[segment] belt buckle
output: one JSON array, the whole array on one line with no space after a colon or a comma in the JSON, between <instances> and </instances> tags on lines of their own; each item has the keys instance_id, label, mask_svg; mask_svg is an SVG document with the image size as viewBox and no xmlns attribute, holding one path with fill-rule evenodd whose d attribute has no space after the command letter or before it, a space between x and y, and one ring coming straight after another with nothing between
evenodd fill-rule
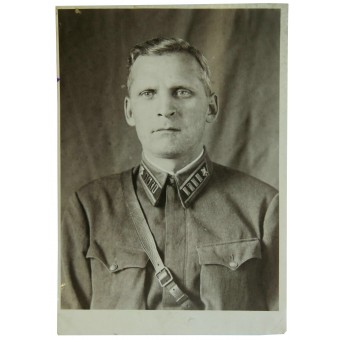
<instances>
[{"instance_id":1,"label":"belt buckle","mask_svg":"<svg viewBox=\"0 0 340 340\"><path fill-rule=\"evenodd\" d=\"M161 287L165 287L167 285L173 280L173 278L168 268L166 267L165 267L155 274L155 275L157 278L161 286Z\"/></svg>"}]
</instances>

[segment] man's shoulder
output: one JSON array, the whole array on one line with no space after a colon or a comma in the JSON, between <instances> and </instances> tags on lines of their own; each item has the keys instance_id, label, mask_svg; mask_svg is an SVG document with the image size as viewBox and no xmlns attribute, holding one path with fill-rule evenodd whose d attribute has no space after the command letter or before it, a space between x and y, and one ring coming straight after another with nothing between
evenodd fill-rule
<instances>
[{"instance_id":1,"label":"man's shoulder","mask_svg":"<svg viewBox=\"0 0 340 340\"><path fill-rule=\"evenodd\" d=\"M79 196L86 196L100 194L110 193L110 194L118 192L120 188L121 182L121 178L123 174L130 173L132 174L133 169L129 169L119 173L115 173L95 179L87 183L82 186L76 191Z\"/></svg>"},{"instance_id":2,"label":"man's shoulder","mask_svg":"<svg viewBox=\"0 0 340 340\"><path fill-rule=\"evenodd\" d=\"M232 192L235 191L242 193L256 194L261 192L261 193L275 196L278 192L278 190L269 184L255 177L238 170L213 162L214 174L217 181L222 187L228 188L228 191Z\"/></svg>"}]
</instances>

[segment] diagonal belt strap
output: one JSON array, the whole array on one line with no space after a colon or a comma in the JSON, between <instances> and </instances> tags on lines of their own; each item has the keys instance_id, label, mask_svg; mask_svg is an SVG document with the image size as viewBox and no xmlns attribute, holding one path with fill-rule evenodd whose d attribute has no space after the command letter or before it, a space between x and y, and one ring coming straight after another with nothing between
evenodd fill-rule
<instances>
[{"instance_id":1,"label":"diagonal belt strap","mask_svg":"<svg viewBox=\"0 0 340 340\"><path fill-rule=\"evenodd\" d=\"M139 204L133 185L132 172L125 172L121 174L121 180L125 202L131 218L132 218L134 225L143 248L152 263L155 270L155 275L162 287L166 287L175 300L181 307L183 309L194 309L194 304L189 298L178 286L175 282L169 269L164 264L158 252L154 238L144 216L143 212Z\"/></svg>"}]
</instances>

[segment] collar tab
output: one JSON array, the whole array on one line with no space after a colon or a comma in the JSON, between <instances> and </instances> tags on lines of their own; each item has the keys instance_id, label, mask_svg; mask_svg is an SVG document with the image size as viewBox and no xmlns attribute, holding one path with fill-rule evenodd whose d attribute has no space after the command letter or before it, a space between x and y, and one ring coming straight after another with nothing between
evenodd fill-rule
<instances>
[{"instance_id":1,"label":"collar tab","mask_svg":"<svg viewBox=\"0 0 340 340\"><path fill-rule=\"evenodd\" d=\"M180 196L183 206L188 207L192 201L202 189L206 184L211 175L211 168L206 159L204 159L195 170L191 173L180 187L179 190Z\"/></svg>"},{"instance_id":2,"label":"collar tab","mask_svg":"<svg viewBox=\"0 0 340 340\"><path fill-rule=\"evenodd\" d=\"M147 167L143 161L142 161L139 169L139 173L138 175L141 181L143 187L147 195L151 202L154 206L158 203L161 195L164 184L162 186L157 179Z\"/></svg>"},{"instance_id":3,"label":"collar tab","mask_svg":"<svg viewBox=\"0 0 340 340\"><path fill-rule=\"evenodd\" d=\"M174 179L177 190L181 203L184 208L188 208L190 205L199 194L208 182L211 176L213 168L212 169L212 164L205 150L203 154L191 168L182 173L176 174L172 176L157 169L154 169L152 165L148 163L146 159L142 159L138 172L138 176L149 199L153 206L157 206L160 202L162 193L169 177Z\"/></svg>"}]
</instances>

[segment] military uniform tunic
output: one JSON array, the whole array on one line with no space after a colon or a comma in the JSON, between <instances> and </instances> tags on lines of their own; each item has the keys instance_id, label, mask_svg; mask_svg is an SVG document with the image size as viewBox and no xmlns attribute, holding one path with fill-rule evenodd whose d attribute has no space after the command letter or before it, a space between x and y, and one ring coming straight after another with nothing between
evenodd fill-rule
<instances>
[{"instance_id":1,"label":"military uniform tunic","mask_svg":"<svg viewBox=\"0 0 340 340\"><path fill-rule=\"evenodd\" d=\"M263 182L242 173L211 162L205 152L189 169L177 175L170 175L159 170L145 159L131 173L131 179L134 183L137 197L165 265L169 268L177 284L190 298L198 309L233 310L278 310L278 194L276 190ZM144 251L126 207L120 174L94 181L81 188L72 198L63 218L62 229L62 277L61 308L90 309L181 309L166 289L160 286L150 260Z\"/></svg>"}]
</instances>

